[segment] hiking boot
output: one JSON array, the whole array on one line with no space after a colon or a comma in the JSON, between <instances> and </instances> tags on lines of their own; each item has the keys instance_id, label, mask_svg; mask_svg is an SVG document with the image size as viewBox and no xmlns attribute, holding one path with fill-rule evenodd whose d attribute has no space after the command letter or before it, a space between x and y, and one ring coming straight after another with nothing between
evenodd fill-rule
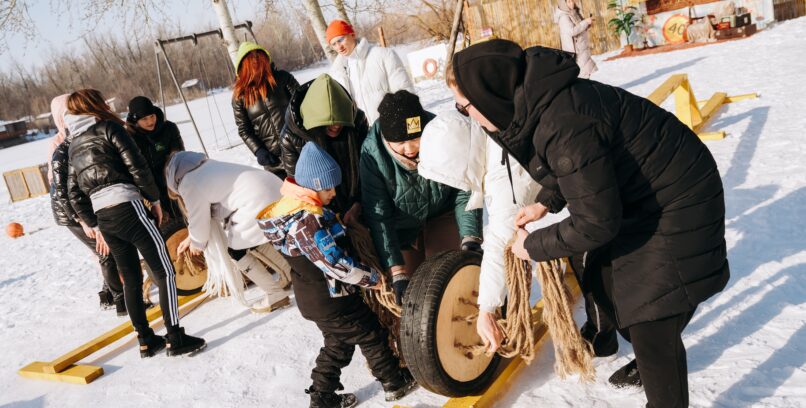
<instances>
[{"instance_id":1,"label":"hiking boot","mask_svg":"<svg viewBox=\"0 0 806 408\"><path fill-rule=\"evenodd\" d=\"M154 334L153 330L149 329L149 332L142 335L138 333L138 340L140 347L140 354L141 358L150 358L160 351L165 348L166 344L165 339L161 336Z\"/></svg>"},{"instance_id":2,"label":"hiking boot","mask_svg":"<svg viewBox=\"0 0 806 408\"><path fill-rule=\"evenodd\" d=\"M177 356L187 354L190 356L194 355L203 350L207 345L204 339L191 336L185 334L184 328L176 327L171 329L165 337L167 344L167 356Z\"/></svg>"},{"instance_id":3,"label":"hiking boot","mask_svg":"<svg viewBox=\"0 0 806 408\"><path fill-rule=\"evenodd\" d=\"M351 393L337 394L334 392L321 392L315 391L311 388L305 390L305 393L310 395L311 401L309 407L312 408L351 408L356 406L358 402L356 396Z\"/></svg>"},{"instance_id":4,"label":"hiking boot","mask_svg":"<svg viewBox=\"0 0 806 408\"><path fill-rule=\"evenodd\" d=\"M404 397L419 386L418 385L407 368L401 368L399 379L396 381L392 381L385 383L381 383L385 392L385 399L387 402L396 401Z\"/></svg>"},{"instance_id":5,"label":"hiking boot","mask_svg":"<svg viewBox=\"0 0 806 408\"><path fill-rule=\"evenodd\" d=\"M124 296L121 295L119 298L114 301L115 309L116 309L116 313L118 317L127 316L127 310L125 302Z\"/></svg>"},{"instance_id":6,"label":"hiking boot","mask_svg":"<svg viewBox=\"0 0 806 408\"><path fill-rule=\"evenodd\" d=\"M113 296L108 289L104 289L98 292L100 304L100 308L103 310L108 310L116 306L114 302Z\"/></svg>"},{"instance_id":7,"label":"hiking boot","mask_svg":"<svg viewBox=\"0 0 806 408\"><path fill-rule=\"evenodd\" d=\"M580 330L581 335L586 341L592 345L595 357L607 357L616 354L618 350L618 337L616 331L604 332L599 332L595 324L589 321L587 321Z\"/></svg>"},{"instance_id":8,"label":"hiking boot","mask_svg":"<svg viewBox=\"0 0 806 408\"><path fill-rule=\"evenodd\" d=\"M617 388L622 388L631 386L640 387L642 386L642 384L639 373L636 360L634 359L627 364L619 369L609 378L609 382Z\"/></svg>"}]
</instances>

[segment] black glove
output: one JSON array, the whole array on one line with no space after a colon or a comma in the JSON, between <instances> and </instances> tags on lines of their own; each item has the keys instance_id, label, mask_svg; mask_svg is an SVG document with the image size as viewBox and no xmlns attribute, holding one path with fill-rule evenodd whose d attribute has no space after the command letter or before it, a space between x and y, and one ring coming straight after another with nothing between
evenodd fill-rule
<instances>
[{"instance_id":1,"label":"black glove","mask_svg":"<svg viewBox=\"0 0 806 408\"><path fill-rule=\"evenodd\" d=\"M393 276L391 285L395 293L396 301L398 305L402 306L402 300L410 281L408 275L402 273Z\"/></svg>"},{"instance_id":2,"label":"black glove","mask_svg":"<svg viewBox=\"0 0 806 408\"><path fill-rule=\"evenodd\" d=\"M276 166L279 162L278 158L265 148L259 148L255 153L258 163L262 166Z\"/></svg>"},{"instance_id":3,"label":"black glove","mask_svg":"<svg viewBox=\"0 0 806 408\"><path fill-rule=\"evenodd\" d=\"M476 252L483 255L483 250L480 242L476 241L465 241L461 246L461 250L466 251L471 251Z\"/></svg>"}]
</instances>

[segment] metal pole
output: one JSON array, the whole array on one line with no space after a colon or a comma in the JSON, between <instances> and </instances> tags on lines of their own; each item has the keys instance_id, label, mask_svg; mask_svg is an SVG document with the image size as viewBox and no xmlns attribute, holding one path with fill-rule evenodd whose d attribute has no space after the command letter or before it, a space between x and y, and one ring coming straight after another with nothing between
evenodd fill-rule
<instances>
[{"instance_id":1,"label":"metal pole","mask_svg":"<svg viewBox=\"0 0 806 408\"><path fill-rule=\"evenodd\" d=\"M209 155L201 136L194 118L190 110L186 99L175 74L172 65L163 45L161 41L156 42L160 49L165 59L169 72L182 100L186 110L190 118L199 141L205 154L209 157Z\"/></svg>"},{"instance_id":2,"label":"metal pole","mask_svg":"<svg viewBox=\"0 0 806 408\"><path fill-rule=\"evenodd\" d=\"M161 69L160 65L159 56L160 51L158 47L155 46L155 58L160 95L163 112L166 120L168 119L163 86L161 78Z\"/></svg>"},{"instance_id":3,"label":"metal pole","mask_svg":"<svg viewBox=\"0 0 806 408\"><path fill-rule=\"evenodd\" d=\"M462 18L462 13L464 4L464 0L457 0L456 2L453 21L452 24L452 28L449 40L447 53L446 58L446 64L451 61L455 50L456 40L457 39L459 26Z\"/></svg>"}]
</instances>

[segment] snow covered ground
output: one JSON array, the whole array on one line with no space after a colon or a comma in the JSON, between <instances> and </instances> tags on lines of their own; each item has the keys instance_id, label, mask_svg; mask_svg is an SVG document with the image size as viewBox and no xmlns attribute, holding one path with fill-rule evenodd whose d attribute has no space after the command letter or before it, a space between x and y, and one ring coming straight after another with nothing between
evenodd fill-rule
<instances>
[{"instance_id":1,"label":"snow covered ground","mask_svg":"<svg viewBox=\"0 0 806 408\"><path fill-rule=\"evenodd\" d=\"M720 90L732 94L759 92L762 98L725 106L708 128L727 130L728 139L707 143L717 159L725 185L728 217L727 234L732 276L727 289L700 307L683 336L688 349L691 404L698 407L806 407L806 256L806 162L804 102L806 62L806 17L779 24L748 39L670 53L602 62L594 79L646 96L672 73L686 72L700 100ZM209 349L195 357L170 359L163 354L149 360L140 360L132 337L82 362L103 366L106 374L88 387L22 379L15 370L33 361L48 361L125 320L98 310L95 293L101 286L96 266L86 249L65 230L54 225L46 196L10 205L6 191L0 192L0 226L15 220L25 225L28 235L16 240L0 237L0 406L103 406L294 407L307 406L306 385L322 340L313 324L302 319L295 307L267 315L254 315L225 299L210 300L182 320L189 333L206 337ZM638 407L646 403L641 390L617 390L606 385L609 374L631 358L629 344L623 343L616 360L598 361L597 382L585 385L573 379L563 381L553 376L551 347L547 346L514 385L500 406L595 407ZM256 165L254 158L238 140L226 91L207 99L190 102L213 158ZM347 391L356 392L364 407L386 407L379 383L373 381L359 352L341 377ZM0 171L41 162L47 142L39 141L0 151ZM453 103L441 82L425 82L417 85L428 109L449 109ZM182 106L171 106L167 115L179 124L189 149L200 148ZM420 390L402 401L403 406L439 407L446 398ZM321 66L297 73L302 83L326 68Z\"/></svg>"}]
</instances>

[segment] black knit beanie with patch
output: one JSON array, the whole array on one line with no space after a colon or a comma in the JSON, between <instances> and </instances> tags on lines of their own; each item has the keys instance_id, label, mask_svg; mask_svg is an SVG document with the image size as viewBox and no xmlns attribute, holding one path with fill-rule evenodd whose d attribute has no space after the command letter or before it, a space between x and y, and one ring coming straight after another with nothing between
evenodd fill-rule
<instances>
[{"instance_id":1,"label":"black knit beanie with patch","mask_svg":"<svg viewBox=\"0 0 806 408\"><path fill-rule=\"evenodd\" d=\"M379 104L378 108L380 127L383 137L386 141L393 142L402 142L415 139L421 137L422 131L429 120L431 115L427 115L421 104L418 96L406 90L401 90L394 93L387 93Z\"/></svg>"},{"instance_id":2,"label":"black knit beanie with patch","mask_svg":"<svg viewBox=\"0 0 806 408\"><path fill-rule=\"evenodd\" d=\"M456 53L453 57L452 64L459 90L477 110L481 113L501 131L508 128L514 115L514 92L523 80L525 65L523 49L515 43L507 40L495 39L473 45L466 49Z\"/></svg>"}]
</instances>

